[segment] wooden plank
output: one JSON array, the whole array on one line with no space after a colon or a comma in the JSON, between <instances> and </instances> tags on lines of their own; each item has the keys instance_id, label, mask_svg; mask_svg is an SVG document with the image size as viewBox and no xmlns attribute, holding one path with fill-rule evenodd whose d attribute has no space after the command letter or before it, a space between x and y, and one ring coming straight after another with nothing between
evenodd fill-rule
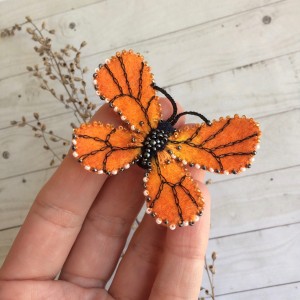
<instances>
[{"instance_id":1,"label":"wooden plank","mask_svg":"<svg viewBox=\"0 0 300 300\"><path fill-rule=\"evenodd\" d=\"M1 267L8 252L19 230L19 228L11 228L13 229L9 229L1 231L0 232L0 267Z\"/></svg>"},{"instance_id":2,"label":"wooden plank","mask_svg":"<svg viewBox=\"0 0 300 300\"><path fill-rule=\"evenodd\" d=\"M254 167L237 176L251 175L272 170L294 166L300 164L300 159L298 153L300 134L298 127L300 120L299 110L292 111L273 116L269 116L257 119L261 124L263 135L261 148L258 153ZM6 129L0 130L0 137L1 145L0 152L8 151L10 154L10 159L5 159L2 155L0 158L0 169L1 179L46 168L49 166L49 162L52 156L50 151L45 151L42 147L42 141L33 137L33 132L27 128L10 127ZM49 118L46 123L49 129L68 139L71 135L71 129L69 123L75 119L68 114L63 117L59 116ZM214 174L209 174L208 178L213 178L213 181L225 180L236 177L233 175L229 176ZM52 147L61 155L66 151L66 147L62 147L60 143L54 143ZM284 156L284 159L277 158Z\"/></svg>"},{"instance_id":3,"label":"wooden plank","mask_svg":"<svg viewBox=\"0 0 300 300\"><path fill-rule=\"evenodd\" d=\"M34 132L28 127L20 128L16 127L12 127L0 131L1 153L5 151L9 152L9 158L5 159L2 154L0 159L1 163L0 169L1 179L19 174L27 173L38 170L48 168L50 162L53 157L52 152L43 148L44 143L42 138L38 139L34 137ZM69 114L62 116L58 116L47 119L47 130L53 130L55 134L59 132L59 135L71 141L72 129L69 124L73 121L75 121L73 115ZM68 147L62 145L62 142L55 143L50 141L50 145L59 157L68 151Z\"/></svg>"},{"instance_id":4,"label":"wooden plank","mask_svg":"<svg viewBox=\"0 0 300 300\"><path fill-rule=\"evenodd\" d=\"M248 1L236 0L227 1L227 5L220 6L218 2L209 0L202 1L190 0L188 6L185 1L180 0L164 2L164 6L159 0L149 2L133 0L131 1L108 1L102 2L60 15L56 15L46 20L51 28L56 28L58 38L55 43L58 49L67 44L79 45L82 39L87 41L89 45L84 52L92 66L108 57L117 50L131 47L145 54L149 53L149 60L154 67L162 70L158 81L164 83L161 78L170 78L173 83L180 82L215 72L216 67L226 69L296 50L300 48L296 38L297 30L296 22L299 8L293 2L280 6L281 1L259 0ZM0 79L22 73L28 65L36 64L36 56L32 49L32 44L25 33L20 33L17 39L5 39L0 45L0 60L1 70ZM278 14L283 17L267 27L261 21L265 13ZM294 31L286 32L285 28L291 27L293 22ZM283 40L289 39L292 35L293 41L283 44ZM20 45L22 45L22 55L20 56ZM166 52L171 59L166 59ZM270 40L265 46L265 40ZM210 45L208 48L202 45ZM182 65L186 66L184 71Z\"/></svg>"},{"instance_id":5,"label":"wooden plank","mask_svg":"<svg viewBox=\"0 0 300 300\"><path fill-rule=\"evenodd\" d=\"M261 288L268 286L283 284L300 281L299 266L300 254L299 250L300 244L300 223L296 224L258 231L216 239L210 240L208 254L213 250L218 253L218 257L216 265L216 275L215 280L216 294L219 295ZM206 277L202 286L208 286ZM287 298L291 300L297 298ZM272 298L263 298L266 299L274 299Z\"/></svg>"},{"instance_id":6,"label":"wooden plank","mask_svg":"<svg viewBox=\"0 0 300 300\"><path fill-rule=\"evenodd\" d=\"M183 101L186 110L198 111L202 113L210 119L216 118L234 113L244 114L248 116L257 117L282 112L293 108L300 107L300 84L298 75L300 70L300 52L261 62L242 68L238 68L186 82L167 88L168 92L178 101ZM193 120L199 123L199 119L190 117L188 120Z\"/></svg>"},{"instance_id":7,"label":"wooden plank","mask_svg":"<svg viewBox=\"0 0 300 300\"><path fill-rule=\"evenodd\" d=\"M300 52L293 54L256 64L250 67L236 69L187 82L170 87L166 90L179 102L180 102L185 110L192 110L201 112L209 118L215 118L219 116L225 116L237 112L255 117L276 113L291 109L300 106L300 82L298 74L300 70ZM38 110L41 116L46 117L60 113L65 110L63 105L57 101L47 92L39 88L39 83L35 78L28 74L22 74L17 77L9 78L0 81L0 91L6 91L0 94L0 128L8 127L12 119L20 119L22 115L28 116L28 119L32 119L32 112ZM92 69L86 77L88 96L96 105L102 103L96 95L92 83ZM189 121L194 121L199 122L199 119L188 117Z\"/></svg>"},{"instance_id":8,"label":"wooden plank","mask_svg":"<svg viewBox=\"0 0 300 300\"><path fill-rule=\"evenodd\" d=\"M300 166L282 170L260 174L253 176L239 178L216 183L208 186L212 196L211 238L233 234L282 225L300 222L300 188L300 177L299 179Z\"/></svg>"},{"instance_id":9,"label":"wooden plank","mask_svg":"<svg viewBox=\"0 0 300 300\"><path fill-rule=\"evenodd\" d=\"M5 28L10 25L14 25L15 23L19 23L23 21L25 16L30 15L33 20L37 20L58 14L64 13L70 10L75 10L80 8L84 6L91 5L102 0L67 0L63 1L57 0L44 0L43 3L35 0L22 0L22 5L20 5L20 1L16 0L5 1L0 1L0 29Z\"/></svg>"},{"instance_id":10,"label":"wooden plank","mask_svg":"<svg viewBox=\"0 0 300 300\"><path fill-rule=\"evenodd\" d=\"M285 300L296 299L300 298L300 282L295 282L297 283L293 283L276 286L261 288L263 289L257 289L249 291L246 291L239 293L217 296L216 299L221 300L254 300L252 299L259 300L267 300L265 299L274 300Z\"/></svg>"},{"instance_id":11,"label":"wooden plank","mask_svg":"<svg viewBox=\"0 0 300 300\"><path fill-rule=\"evenodd\" d=\"M55 171L55 168L53 168L44 170L28 174L23 175L4 180L0 180L0 230L20 225L22 224L29 210L29 209L37 194L41 188Z\"/></svg>"}]
</instances>

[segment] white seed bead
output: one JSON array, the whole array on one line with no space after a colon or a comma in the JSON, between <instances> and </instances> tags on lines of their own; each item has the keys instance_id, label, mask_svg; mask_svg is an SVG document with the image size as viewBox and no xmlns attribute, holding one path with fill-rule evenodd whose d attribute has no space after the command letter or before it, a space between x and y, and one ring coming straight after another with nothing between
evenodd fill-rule
<instances>
[{"instance_id":1,"label":"white seed bead","mask_svg":"<svg viewBox=\"0 0 300 300\"><path fill-rule=\"evenodd\" d=\"M122 122L123 121L127 120L126 119L126 118L123 114L121 117Z\"/></svg>"},{"instance_id":2,"label":"white seed bead","mask_svg":"<svg viewBox=\"0 0 300 300\"><path fill-rule=\"evenodd\" d=\"M105 101L107 103L111 102L110 101L110 100L106 98Z\"/></svg>"},{"instance_id":3,"label":"white seed bead","mask_svg":"<svg viewBox=\"0 0 300 300\"><path fill-rule=\"evenodd\" d=\"M117 106L115 106L114 109L115 112L119 112L117 111L119 110Z\"/></svg>"},{"instance_id":4,"label":"white seed bead","mask_svg":"<svg viewBox=\"0 0 300 300\"><path fill-rule=\"evenodd\" d=\"M151 208L147 208L146 211L147 214L151 214L152 210Z\"/></svg>"},{"instance_id":5,"label":"white seed bead","mask_svg":"<svg viewBox=\"0 0 300 300\"><path fill-rule=\"evenodd\" d=\"M214 169L213 168L209 168L210 173L211 172L214 172Z\"/></svg>"},{"instance_id":6,"label":"white seed bead","mask_svg":"<svg viewBox=\"0 0 300 300\"><path fill-rule=\"evenodd\" d=\"M174 153L173 155L172 153L171 158L176 159L176 155Z\"/></svg>"},{"instance_id":7,"label":"white seed bead","mask_svg":"<svg viewBox=\"0 0 300 300\"><path fill-rule=\"evenodd\" d=\"M130 130L135 130L135 126L133 125L132 124L130 128L132 129Z\"/></svg>"},{"instance_id":8,"label":"white seed bead","mask_svg":"<svg viewBox=\"0 0 300 300\"><path fill-rule=\"evenodd\" d=\"M145 195L143 196L148 196L149 195L149 191L148 190L144 190L143 194Z\"/></svg>"},{"instance_id":9,"label":"white seed bead","mask_svg":"<svg viewBox=\"0 0 300 300\"><path fill-rule=\"evenodd\" d=\"M96 74L99 70L99 68L96 68L95 71Z\"/></svg>"},{"instance_id":10,"label":"white seed bead","mask_svg":"<svg viewBox=\"0 0 300 300\"><path fill-rule=\"evenodd\" d=\"M187 165L187 161L186 160L182 160L183 165Z\"/></svg>"},{"instance_id":11,"label":"white seed bead","mask_svg":"<svg viewBox=\"0 0 300 300\"><path fill-rule=\"evenodd\" d=\"M260 144L257 144L256 146L256 150L260 149Z\"/></svg>"},{"instance_id":12,"label":"white seed bead","mask_svg":"<svg viewBox=\"0 0 300 300\"><path fill-rule=\"evenodd\" d=\"M74 151L73 154L73 155L75 158L78 157L78 153Z\"/></svg>"},{"instance_id":13,"label":"white seed bead","mask_svg":"<svg viewBox=\"0 0 300 300\"><path fill-rule=\"evenodd\" d=\"M96 93L99 97L100 95L100 93L97 89Z\"/></svg>"},{"instance_id":14,"label":"white seed bead","mask_svg":"<svg viewBox=\"0 0 300 300\"><path fill-rule=\"evenodd\" d=\"M129 169L130 165L129 163L124 166L125 169Z\"/></svg>"},{"instance_id":15,"label":"white seed bead","mask_svg":"<svg viewBox=\"0 0 300 300\"><path fill-rule=\"evenodd\" d=\"M168 227L172 230L175 230L176 229L176 225L174 224L172 224Z\"/></svg>"},{"instance_id":16,"label":"white seed bead","mask_svg":"<svg viewBox=\"0 0 300 300\"><path fill-rule=\"evenodd\" d=\"M72 141L73 146L74 145L78 144L77 143L77 142L74 138Z\"/></svg>"},{"instance_id":17,"label":"white seed bead","mask_svg":"<svg viewBox=\"0 0 300 300\"><path fill-rule=\"evenodd\" d=\"M93 81L94 86L95 85L99 84L98 83L96 79L94 80Z\"/></svg>"},{"instance_id":18,"label":"white seed bead","mask_svg":"<svg viewBox=\"0 0 300 300\"><path fill-rule=\"evenodd\" d=\"M145 183L149 181L149 178L148 177L144 177L143 179L143 183L144 181Z\"/></svg>"},{"instance_id":19,"label":"white seed bead","mask_svg":"<svg viewBox=\"0 0 300 300\"><path fill-rule=\"evenodd\" d=\"M118 170L112 170L111 174L112 172L112 175L116 175L118 172Z\"/></svg>"},{"instance_id":20,"label":"white seed bead","mask_svg":"<svg viewBox=\"0 0 300 300\"><path fill-rule=\"evenodd\" d=\"M189 226L189 222L187 221L183 221L183 225L185 226Z\"/></svg>"},{"instance_id":21,"label":"white seed bead","mask_svg":"<svg viewBox=\"0 0 300 300\"><path fill-rule=\"evenodd\" d=\"M224 173L225 175L229 175L229 171L225 170Z\"/></svg>"},{"instance_id":22,"label":"white seed bead","mask_svg":"<svg viewBox=\"0 0 300 300\"><path fill-rule=\"evenodd\" d=\"M197 214L194 218L194 221L197 222L198 222L200 218Z\"/></svg>"},{"instance_id":23,"label":"white seed bead","mask_svg":"<svg viewBox=\"0 0 300 300\"><path fill-rule=\"evenodd\" d=\"M91 168L91 167L87 165L88 166L83 167L87 170L90 170Z\"/></svg>"},{"instance_id":24,"label":"white seed bead","mask_svg":"<svg viewBox=\"0 0 300 300\"><path fill-rule=\"evenodd\" d=\"M161 224L162 223L162 219L158 218L157 217L156 222L157 224Z\"/></svg>"},{"instance_id":25,"label":"white seed bead","mask_svg":"<svg viewBox=\"0 0 300 300\"><path fill-rule=\"evenodd\" d=\"M243 167L239 170L242 172L243 172L247 169L244 167Z\"/></svg>"},{"instance_id":26,"label":"white seed bead","mask_svg":"<svg viewBox=\"0 0 300 300\"><path fill-rule=\"evenodd\" d=\"M105 61L106 64L109 64L110 62L109 58L108 60L107 58Z\"/></svg>"},{"instance_id":27,"label":"white seed bead","mask_svg":"<svg viewBox=\"0 0 300 300\"><path fill-rule=\"evenodd\" d=\"M103 170L98 170L97 174L98 173L99 174L103 174L104 173Z\"/></svg>"},{"instance_id":28,"label":"white seed bead","mask_svg":"<svg viewBox=\"0 0 300 300\"><path fill-rule=\"evenodd\" d=\"M249 160L252 162L256 161L255 160L255 158L253 157Z\"/></svg>"},{"instance_id":29,"label":"white seed bead","mask_svg":"<svg viewBox=\"0 0 300 300\"><path fill-rule=\"evenodd\" d=\"M199 164L195 164L195 168L198 169L200 169L200 165Z\"/></svg>"}]
</instances>

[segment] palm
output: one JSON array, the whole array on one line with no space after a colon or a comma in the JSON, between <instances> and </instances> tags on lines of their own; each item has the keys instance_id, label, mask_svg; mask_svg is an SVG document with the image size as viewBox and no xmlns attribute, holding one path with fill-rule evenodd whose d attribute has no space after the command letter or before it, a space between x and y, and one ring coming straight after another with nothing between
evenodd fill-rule
<instances>
[{"instance_id":1,"label":"palm","mask_svg":"<svg viewBox=\"0 0 300 300\"><path fill-rule=\"evenodd\" d=\"M162 226L158 226L149 216L145 217L136 231L119 265L118 263L133 222L143 204L142 185L135 183L144 176L142 169L133 167L125 172L113 177L97 176L84 171L69 155L54 175L39 193L14 243L0 272L0 298L4 300L9 299L103 299L107 300L118 299L175 299L179 298L196 299L200 288L203 265L203 258L207 243L209 227L209 199L204 185L200 183L200 187L206 200L206 210L199 223L193 227L178 229L173 232ZM94 118L116 124L116 119L104 106ZM115 271L115 276L107 292L104 287ZM195 179L202 180L203 174L194 175ZM167 115L169 110L164 101L163 106ZM59 280L52 280L60 273Z\"/></svg>"}]
</instances>

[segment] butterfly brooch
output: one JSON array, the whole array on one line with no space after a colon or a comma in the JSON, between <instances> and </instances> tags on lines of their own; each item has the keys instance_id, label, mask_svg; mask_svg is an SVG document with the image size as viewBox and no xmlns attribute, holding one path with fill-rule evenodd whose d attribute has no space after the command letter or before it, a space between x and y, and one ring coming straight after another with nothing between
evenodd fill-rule
<instances>
[{"instance_id":1,"label":"butterfly brooch","mask_svg":"<svg viewBox=\"0 0 300 300\"><path fill-rule=\"evenodd\" d=\"M240 117L236 114L233 118L227 117L211 122L201 114L189 111L177 114L177 107L175 101L166 91L155 84L153 76L147 63L139 53L124 50L107 60L95 70L93 77L96 93L103 100L119 115L124 125L116 128L112 125L99 122L84 124L74 130L72 143L73 155L87 170L97 174L115 175L135 164L146 170L143 180L144 192L147 207L146 212L155 218L157 224L163 224L173 230L178 227L193 225L203 213L204 202L197 184L191 176L186 167L189 166L221 174L237 174L250 167L257 150L261 133L258 124L252 118ZM171 103L173 108L173 114L166 120L162 120L161 109L156 91L162 92ZM173 128L180 117L188 114L199 116L204 122L200 124L188 124L179 129Z\"/></svg>"}]
</instances>

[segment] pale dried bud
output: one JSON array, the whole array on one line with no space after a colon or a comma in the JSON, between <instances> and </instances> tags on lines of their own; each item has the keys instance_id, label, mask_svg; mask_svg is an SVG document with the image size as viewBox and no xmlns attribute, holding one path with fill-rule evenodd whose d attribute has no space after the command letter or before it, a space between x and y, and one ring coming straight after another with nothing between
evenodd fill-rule
<instances>
[{"instance_id":1,"label":"pale dried bud","mask_svg":"<svg viewBox=\"0 0 300 300\"><path fill-rule=\"evenodd\" d=\"M213 251L211 256L213 261L215 261L217 258L217 253L214 251Z\"/></svg>"},{"instance_id":2,"label":"pale dried bud","mask_svg":"<svg viewBox=\"0 0 300 300\"><path fill-rule=\"evenodd\" d=\"M83 41L80 46L82 48L86 46L87 44L87 42L85 41Z\"/></svg>"}]
</instances>

